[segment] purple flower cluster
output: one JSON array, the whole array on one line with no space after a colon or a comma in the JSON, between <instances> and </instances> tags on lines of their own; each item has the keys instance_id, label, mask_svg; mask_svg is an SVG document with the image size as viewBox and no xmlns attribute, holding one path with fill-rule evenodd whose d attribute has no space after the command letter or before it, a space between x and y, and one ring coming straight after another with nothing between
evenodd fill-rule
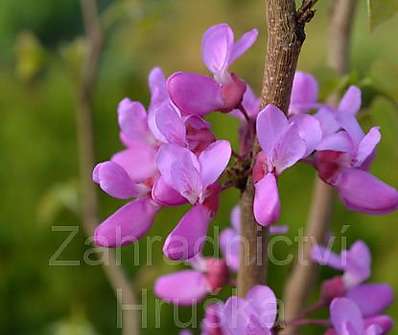
<instances>
[{"instance_id":1,"label":"purple flower cluster","mask_svg":"<svg viewBox=\"0 0 398 335\"><path fill-rule=\"evenodd\" d=\"M398 191L369 173L381 135L378 127L373 127L366 134L356 119L361 106L361 91L355 86L349 87L336 108L318 101L318 84L314 77L298 71L294 78L290 104L287 115L276 106L270 104L260 108L260 101L246 82L230 70L231 65L253 45L257 38L257 30L253 29L236 41L232 29L225 23L210 28L204 35L202 43L202 58L212 76L204 76L196 73L178 72L166 78L159 68L153 69L149 76L151 99L147 112L141 103L126 98L120 102L118 109L120 138L125 147L108 161L100 163L93 170L93 179L103 191L114 197L129 201L96 228L94 239L97 246L118 247L135 242L148 232L160 208L187 205L191 206L165 240L163 252L169 259L186 261L193 268L160 277L155 284L155 293L164 300L179 305L192 305L232 283L231 275L238 271L240 242L240 209L236 206L231 215L231 227L223 231L219 239L224 259L203 256L202 251L209 225L218 210L221 193L227 188L221 181L229 164L233 152L229 141L216 138L205 118L211 112L227 113L240 121L240 146L234 163L247 168L242 172L244 181L248 174L253 178L255 189L253 212L257 223L268 228L271 233L285 233L288 227L278 225L281 210L278 183L283 172L297 163L304 161L314 167L322 180L335 188L346 207L352 210L372 214L390 213L398 208ZM364 283L370 276L370 253L364 242L357 242L351 248L338 255L320 246L313 249L313 260L343 271L343 275L327 280L321 288L321 305L330 307L330 328L326 334L353 335L384 334L392 328L392 319L381 314L392 301L392 293L389 285ZM216 335L243 335L272 334L276 326L277 310L276 296L268 286L255 286L244 299L233 296L225 302L208 306L201 334ZM246 163L251 159L256 140L261 151L255 153L251 171Z\"/></svg>"},{"instance_id":2,"label":"purple flower cluster","mask_svg":"<svg viewBox=\"0 0 398 335\"><path fill-rule=\"evenodd\" d=\"M330 317L333 328L328 330L327 334L349 335L364 334L368 335L373 334L385 334L389 332L393 325L393 320L388 316L382 314L384 310L392 304L393 300L393 292L390 286L384 283L366 283L371 274L371 254L366 244L362 241L357 241L347 250L343 250L339 255L334 253L325 247L315 246L312 251L312 259L322 265L327 265L343 272L343 276L337 276L324 282L321 289L321 300L326 305L330 304Z\"/></svg>"}]
</instances>

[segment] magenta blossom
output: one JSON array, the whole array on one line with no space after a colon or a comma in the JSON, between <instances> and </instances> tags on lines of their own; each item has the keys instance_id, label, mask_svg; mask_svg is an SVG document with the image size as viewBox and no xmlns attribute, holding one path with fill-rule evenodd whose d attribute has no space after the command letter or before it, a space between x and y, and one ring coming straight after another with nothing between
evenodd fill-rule
<instances>
[{"instance_id":1,"label":"magenta blossom","mask_svg":"<svg viewBox=\"0 0 398 335\"><path fill-rule=\"evenodd\" d=\"M343 250L340 255L338 255L326 248L319 246L315 246L312 251L312 259L322 265L327 265L338 270L344 271L343 280L346 288L351 288L365 281L370 277L371 269L371 257L369 249L363 241L357 241L347 250Z\"/></svg>"},{"instance_id":2,"label":"magenta blossom","mask_svg":"<svg viewBox=\"0 0 398 335\"><path fill-rule=\"evenodd\" d=\"M238 107L241 101L247 85L234 74L229 72L229 67L245 52L253 45L257 38L258 32L254 29L246 33L235 43L232 29L226 24L220 24L210 28L204 35L202 43L202 47L203 59L210 72L212 72L214 79L197 74L180 72L176 73L169 78L167 83L170 96L175 105L181 110L183 114L192 115L203 115L216 110L225 112L229 112Z\"/></svg>"},{"instance_id":3,"label":"magenta blossom","mask_svg":"<svg viewBox=\"0 0 398 335\"><path fill-rule=\"evenodd\" d=\"M225 261L223 259L211 258L205 258L199 255L188 261L193 269L191 270L184 270L159 277L156 282L154 290L156 295L163 300L178 305L182 305L186 306L198 303L202 300L209 294L215 294L227 284L229 280L229 271Z\"/></svg>"},{"instance_id":4,"label":"magenta blossom","mask_svg":"<svg viewBox=\"0 0 398 335\"><path fill-rule=\"evenodd\" d=\"M330 318L333 326L333 330L329 330L326 334L330 335L334 334L339 335L376 335L387 334L391 329L393 325L393 322L391 318L387 316L381 316L365 319L357 305L352 300L345 298L335 298L330 305Z\"/></svg>"},{"instance_id":5,"label":"magenta blossom","mask_svg":"<svg viewBox=\"0 0 398 335\"><path fill-rule=\"evenodd\" d=\"M274 293L269 287L259 285L254 287L249 291L244 299L236 296L231 297L227 300L220 313L221 326L223 330L222 334L235 335L249 335L254 334L271 335L276 321L277 311L277 301Z\"/></svg>"},{"instance_id":6,"label":"magenta blossom","mask_svg":"<svg viewBox=\"0 0 398 335\"><path fill-rule=\"evenodd\" d=\"M321 293L325 302L329 302L335 298L344 296L354 301L357 305L364 317L371 317L379 314L385 310L393 301L393 292L390 286L386 284L363 284L370 277L371 267L371 256L368 248L363 241L358 241L353 244L349 250L344 250L338 255L326 248L318 246L315 246L312 251L312 259L322 265L327 265L333 268L344 272L342 277L338 276L328 280L323 283Z\"/></svg>"},{"instance_id":7,"label":"magenta blossom","mask_svg":"<svg viewBox=\"0 0 398 335\"><path fill-rule=\"evenodd\" d=\"M361 92L357 87L351 86L345 94L336 110L329 107L321 108L316 115L322 127L323 139L317 148L317 152L315 156L315 164L321 178L327 183L335 187L344 203L350 209L371 214L385 214L398 209L398 191L375 177L368 172L371 163L375 156L376 146L382 138L378 127L374 127L365 135L356 119L356 115L361 105Z\"/></svg>"},{"instance_id":8,"label":"magenta blossom","mask_svg":"<svg viewBox=\"0 0 398 335\"><path fill-rule=\"evenodd\" d=\"M173 144L163 145L160 149L157 159L157 163L162 179L166 185L173 189L183 198L193 205L193 206L184 216L179 223L167 238L163 249L168 258L175 260L188 259L194 256L200 251L206 235L208 226L218 207L218 200L220 188L216 183L218 179L228 164L231 154L231 148L229 142L220 140L210 144L198 157L189 150Z\"/></svg>"},{"instance_id":9,"label":"magenta blossom","mask_svg":"<svg viewBox=\"0 0 398 335\"><path fill-rule=\"evenodd\" d=\"M262 150L258 155L253 171L253 176L255 184L254 214L258 223L265 226L275 223L279 220L280 214L280 203L277 182L277 178L283 171L297 162L311 154L317 145L321 138L321 133L319 123L315 118L309 115L299 115L290 120L285 116L283 112L273 105L267 105L259 114L257 118L257 135Z\"/></svg>"}]
</instances>

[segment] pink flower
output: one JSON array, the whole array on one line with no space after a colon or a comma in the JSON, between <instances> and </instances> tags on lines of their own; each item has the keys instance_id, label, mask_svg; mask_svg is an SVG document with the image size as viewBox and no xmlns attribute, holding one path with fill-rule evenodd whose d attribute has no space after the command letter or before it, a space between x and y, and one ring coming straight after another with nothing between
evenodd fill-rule
<instances>
[{"instance_id":1,"label":"pink flower","mask_svg":"<svg viewBox=\"0 0 398 335\"><path fill-rule=\"evenodd\" d=\"M215 258L204 258L199 255L188 262L192 265L193 270L185 270L162 276L157 279L154 290L157 296L163 300L178 305L190 305L198 303L209 294L215 294L227 284L229 279L229 270L224 260Z\"/></svg>"},{"instance_id":2,"label":"pink flower","mask_svg":"<svg viewBox=\"0 0 398 335\"><path fill-rule=\"evenodd\" d=\"M317 245L312 250L312 259L322 265L328 265L328 266L338 270L344 271L343 281L347 289L355 286L363 282L369 278L371 271L371 256L368 246L362 241L358 241L353 244L349 250L343 250L340 255L338 255L326 248Z\"/></svg>"},{"instance_id":3,"label":"pink flower","mask_svg":"<svg viewBox=\"0 0 398 335\"><path fill-rule=\"evenodd\" d=\"M152 93L150 106L147 113L141 103L133 101L127 98L122 100L118 107L118 121L120 129L120 138L127 148L113 155L110 161L100 163L93 169L93 180L107 193L113 197L120 199L126 199L137 198L118 210L97 227L94 237L95 243L100 246L111 247L118 247L137 241L151 228L155 216L160 209L162 202L152 201L151 194L154 183L159 186L158 177L158 170L156 164L156 156L160 142L157 139L160 133L154 121L154 111L169 99L166 89L164 74L159 68L154 68L149 75L149 85ZM162 194L167 194L167 201L181 202L176 193L166 187L162 187Z\"/></svg>"},{"instance_id":4,"label":"pink flower","mask_svg":"<svg viewBox=\"0 0 398 335\"><path fill-rule=\"evenodd\" d=\"M272 329L276 321L277 311L277 301L273 292L269 287L259 285L252 288L248 293L244 299L234 296L228 299L219 313L221 326L223 330L222 334L235 335L244 335L259 334L272 335Z\"/></svg>"},{"instance_id":5,"label":"pink flower","mask_svg":"<svg viewBox=\"0 0 398 335\"><path fill-rule=\"evenodd\" d=\"M364 317L372 317L381 313L393 302L393 292L390 286L386 284L363 284L370 277L371 267L371 256L368 248L363 241L358 241L353 244L349 250L344 250L338 255L326 248L319 246L315 246L312 251L312 259L322 265L326 265L338 270L343 271L343 276L338 276L328 280L323 283L321 291L322 299L328 303L337 297L341 297L345 296L355 302Z\"/></svg>"},{"instance_id":6,"label":"pink flower","mask_svg":"<svg viewBox=\"0 0 398 335\"><path fill-rule=\"evenodd\" d=\"M392 319L387 316L380 316L373 318L365 319L357 305L352 300L345 298L335 298L330 305L330 317L334 330L328 332L328 334L347 335L379 335L388 333L392 327L393 323Z\"/></svg>"},{"instance_id":7,"label":"pink flower","mask_svg":"<svg viewBox=\"0 0 398 335\"><path fill-rule=\"evenodd\" d=\"M228 24L223 23L214 26L208 29L204 35L202 42L202 54L203 60L210 72L212 72L216 81L221 84L227 84L232 80L231 75L228 70L231 65L255 43L258 35L258 30L254 29L246 33L236 43L234 40L234 34L231 28Z\"/></svg>"},{"instance_id":8,"label":"pink flower","mask_svg":"<svg viewBox=\"0 0 398 335\"><path fill-rule=\"evenodd\" d=\"M168 80L167 86L171 98L175 105L186 115L204 115L210 112L215 111L229 112L238 107L241 101L247 85L239 79L235 74L229 72L229 68L232 64L238 58L253 45L257 38L258 32L254 29L246 33L235 43L232 29L226 24L220 24L210 28L204 35L202 42L202 52L204 62L214 77L214 79L192 73L179 72L172 75Z\"/></svg>"},{"instance_id":9,"label":"pink flower","mask_svg":"<svg viewBox=\"0 0 398 335\"><path fill-rule=\"evenodd\" d=\"M286 169L312 153L321 138L321 133L318 120L309 115L299 115L290 120L275 106L271 105L267 105L259 114L257 118L257 134L262 150L257 157L256 163L253 170L253 176L255 184L254 214L257 221L261 225L266 226L277 222L280 215L280 203L277 185L277 177Z\"/></svg>"},{"instance_id":10,"label":"pink flower","mask_svg":"<svg viewBox=\"0 0 398 335\"><path fill-rule=\"evenodd\" d=\"M164 183L174 190L182 197L192 204L193 206L184 216L179 223L168 236L163 249L165 254L170 258L175 260L184 259L188 259L196 255L200 251L207 232L208 225L218 208L218 200L220 189L216 182L228 164L231 154L231 148L229 142L220 140L210 144L198 157L187 149L174 144L163 145L160 149L157 159L157 165Z\"/></svg>"},{"instance_id":11,"label":"pink flower","mask_svg":"<svg viewBox=\"0 0 398 335\"><path fill-rule=\"evenodd\" d=\"M315 156L315 164L321 178L329 184L335 187L344 203L350 209L371 214L385 214L398 209L398 191L372 175L368 171L371 163L375 156L376 147L382 138L378 127L374 127L365 135L356 119L356 115L360 108L361 102L361 91L352 85L345 94L336 110L325 106L315 115L320 122L323 133L323 138L317 149L318 151Z\"/></svg>"}]
</instances>

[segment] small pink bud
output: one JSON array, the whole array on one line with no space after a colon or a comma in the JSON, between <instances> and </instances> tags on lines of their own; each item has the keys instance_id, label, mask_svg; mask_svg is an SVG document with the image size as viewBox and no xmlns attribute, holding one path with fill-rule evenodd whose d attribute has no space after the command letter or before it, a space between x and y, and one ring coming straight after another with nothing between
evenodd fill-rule
<instances>
[{"instance_id":1,"label":"small pink bud","mask_svg":"<svg viewBox=\"0 0 398 335\"><path fill-rule=\"evenodd\" d=\"M228 283L229 277L229 271L228 267L226 263L223 259L209 258L206 261L206 269L207 267L206 277L209 287L210 291L214 293L218 292L221 289Z\"/></svg>"},{"instance_id":2,"label":"small pink bud","mask_svg":"<svg viewBox=\"0 0 398 335\"><path fill-rule=\"evenodd\" d=\"M345 295L346 291L345 285L341 276L337 276L325 281L322 285L321 290L321 299L326 303L330 303L334 298L341 297Z\"/></svg>"}]
</instances>

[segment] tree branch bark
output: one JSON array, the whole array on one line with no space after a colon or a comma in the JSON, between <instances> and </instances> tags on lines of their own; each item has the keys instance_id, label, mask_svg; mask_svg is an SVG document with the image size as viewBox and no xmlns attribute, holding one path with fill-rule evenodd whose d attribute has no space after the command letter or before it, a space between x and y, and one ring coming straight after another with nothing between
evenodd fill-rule
<instances>
[{"instance_id":1,"label":"tree branch bark","mask_svg":"<svg viewBox=\"0 0 398 335\"><path fill-rule=\"evenodd\" d=\"M305 240L302 241L297 262L286 286L285 295L285 320L292 320L299 316L302 310L316 275L317 265L311 261L310 253L313 245L324 242L329 226L330 218L332 210L334 196L333 189L316 177L315 181L312 200L305 234ZM335 0L332 6L330 20L329 42L328 51L328 65L341 75L346 74L349 66L350 41L353 22L357 0ZM288 327L282 334L295 334L297 330L293 327ZM329 98L329 103L333 104L337 104L337 96L334 95Z\"/></svg>"},{"instance_id":2,"label":"tree branch bark","mask_svg":"<svg viewBox=\"0 0 398 335\"><path fill-rule=\"evenodd\" d=\"M76 112L77 132L79 152L79 157L82 197L83 202L82 223L83 229L90 238L94 235L95 228L98 222L98 205L95 186L91 179L91 175L95 162L94 147L94 135L92 121L93 112L92 109L92 101L98 74L99 62L103 45L103 39L102 30L98 18L97 5L95 0L81 0L81 7L89 50L84 65L80 85L77 93L78 97ZM120 304L136 305L136 299L133 289L122 268L117 262L115 254L111 249L104 253L99 250L98 255L102 262L105 274L116 295L122 297L122 301L117 301ZM135 311L129 311L123 318L122 334L126 335L134 335L138 334L138 320Z\"/></svg>"},{"instance_id":3,"label":"tree branch bark","mask_svg":"<svg viewBox=\"0 0 398 335\"><path fill-rule=\"evenodd\" d=\"M299 14L296 10L294 0L265 0L266 10L267 47L262 94L262 108L268 104L274 104L287 114L293 80L301 47L305 39L304 26L313 16L312 5ZM254 286L265 282L266 275L267 253L266 255L267 230L256 223L253 213L254 189L253 181L250 174L245 189L242 194L241 201L241 231L240 266L238 274L238 294L243 297ZM252 159L252 167L260 146L256 141L253 146Z\"/></svg>"}]
</instances>

